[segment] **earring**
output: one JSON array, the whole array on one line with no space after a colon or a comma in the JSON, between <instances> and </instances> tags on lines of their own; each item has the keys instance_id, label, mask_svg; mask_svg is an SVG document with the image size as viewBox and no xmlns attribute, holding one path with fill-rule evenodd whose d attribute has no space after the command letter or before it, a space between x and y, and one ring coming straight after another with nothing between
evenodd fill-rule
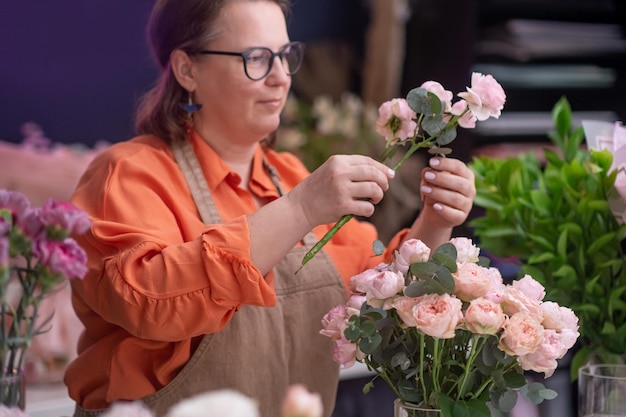
<instances>
[{"instance_id":1,"label":"earring","mask_svg":"<svg viewBox=\"0 0 626 417\"><path fill-rule=\"evenodd\" d=\"M188 95L188 101L187 103L181 102L183 103L179 103L180 108L187 112L190 117L192 113L193 113L201 109L202 105L203 104L194 104L192 100L192 96L190 92Z\"/></svg>"}]
</instances>

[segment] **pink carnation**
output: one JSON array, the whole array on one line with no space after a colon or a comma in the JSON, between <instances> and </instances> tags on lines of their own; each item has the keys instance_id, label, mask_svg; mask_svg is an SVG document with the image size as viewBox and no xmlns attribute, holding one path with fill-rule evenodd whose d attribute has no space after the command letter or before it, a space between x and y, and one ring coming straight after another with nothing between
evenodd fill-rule
<instances>
[{"instance_id":1,"label":"pink carnation","mask_svg":"<svg viewBox=\"0 0 626 417\"><path fill-rule=\"evenodd\" d=\"M60 274L68 278L83 278L88 269L86 265L87 256L84 250L71 238L68 238L63 241L56 241L38 240L33 243L33 252L39 259L41 264L49 268L52 273Z\"/></svg>"},{"instance_id":2,"label":"pink carnation","mask_svg":"<svg viewBox=\"0 0 626 417\"><path fill-rule=\"evenodd\" d=\"M55 227L63 230L70 234L83 234L89 229L91 222L87 214L68 202L59 202L49 199L41 208L39 215L42 223L49 227Z\"/></svg>"},{"instance_id":3,"label":"pink carnation","mask_svg":"<svg viewBox=\"0 0 626 417\"><path fill-rule=\"evenodd\" d=\"M466 111L468 107L467 102L463 100L461 100L454 103L451 108L450 111L451 114L457 116L461 116L458 120L458 124L462 127L468 129L472 129L476 127L476 118L471 111ZM447 122L451 118L448 116L443 120Z\"/></svg>"},{"instance_id":4,"label":"pink carnation","mask_svg":"<svg viewBox=\"0 0 626 417\"><path fill-rule=\"evenodd\" d=\"M453 96L452 92L445 89L439 82L433 81L425 81L420 87L438 96L441 101L443 102L445 107L444 110L447 111L451 108L451 103Z\"/></svg>"},{"instance_id":5,"label":"pink carnation","mask_svg":"<svg viewBox=\"0 0 626 417\"><path fill-rule=\"evenodd\" d=\"M480 121L484 121L490 117L499 118L502 109L506 100L506 96L504 91L500 84L490 75L484 75L480 73L474 72L471 79L471 87L468 87L466 92L459 93L458 96L464 99L467 103L472 114Z\"/></svg>"},{"instance_id":6,"label":"pink carnation","mask_svg":"<svg viewBox=\"0 0 626 417\"><path fill-rule=\"evenodd\" d=\"M397 141L403 141L409 138L413 137L417 125L415 121L413 120L416 116L415 112L410 108L406 99L396 98L383 103L379 108L379 117L376 123L375 129L377 133L384 137L388 142L393 143Z\"/></svg>"}]
</instances>

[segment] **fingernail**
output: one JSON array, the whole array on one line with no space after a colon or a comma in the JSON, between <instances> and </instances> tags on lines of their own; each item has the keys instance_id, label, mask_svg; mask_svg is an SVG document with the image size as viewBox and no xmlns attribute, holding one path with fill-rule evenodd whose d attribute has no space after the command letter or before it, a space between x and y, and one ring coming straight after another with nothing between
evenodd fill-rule
<instances>
[{"instance_id":1,"label":"fingernail","mask_svg":"<svg viewBox=\"0 0 626 417\"><path fill-rule=\"evenodd\" d=\"M421 189L422 192L426 194L428 194L432 192L432 188L428 186L422 186Z\"/></svg>"},{"instance_id":2,"label":"fingernail","mask_svg":"<svg viewBox=\"0 0 626 417\"><path fill-rule=\"evenodd\" d=\"M426 172L425 175L425 179L429 180L433 180L437 177L436 176L433 172Z\"/></svg>"},{"instance_id":3,"label":"fingernail","mask_svg":"<svg viewBox=\"0 0 626 417\"><path fill-rule=\"evenodd\" d=\"M431 158L430 161L430 165L432 166L436 166L440 165L440 161L439 158Z\"/></svg>"},{"instance_id":4,"label":"fingernail","mask_svg":"<svg viewBox=\"0 0 626 417\"><path fill-rule=\"evenodd\" d=\"M388 174L391 178L395 177L396 173L393 169L389 168L388 170Z\"/></svg>"},{"instance_id":5,"label":"fingernail","mask_svg":"<svg viewBox=\"0 0 626 417\"><path fill-rule=\"evenodd\" d=\"M443 210L443 206L441 204L437 203L436 202L433 206L433 208L437 211L441 211Z\"/></svg>"}]
</instances>

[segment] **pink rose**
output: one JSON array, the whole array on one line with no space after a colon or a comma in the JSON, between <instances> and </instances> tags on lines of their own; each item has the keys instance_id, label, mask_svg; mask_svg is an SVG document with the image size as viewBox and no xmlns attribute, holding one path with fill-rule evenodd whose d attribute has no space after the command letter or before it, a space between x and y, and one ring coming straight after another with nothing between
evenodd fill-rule
<instances>
[{"instance_id":1,"label":"pink rose","mask_svg":"<svg viewBox=\"0 0 626 417\"><path fill-rule=\"evenodd\" d=\"M397 271L403 274L406 274L411 264L421 262L426 262L430 257L430 248L424 244L420 239L409 239L404 242L396 252L393 262L393 268Z\"/></svg>"},{"instance_id":2,"label":"pink rose","mask_svg":"<svg viewBox=\"0 0 626 417\"><path fill-rule=\"evenodd\" d=\"M334 340L341 338L346 327L346 322L349 317L345 306L340 305L335 307L334 307L323 317L322 322L323 329L319 333Z\"/></svg>"},{"instance_id":3,"label":"pink rose","mask_svg":"<svg viewBox=\"0 0 626 417\"><path fill-rule=\"evenodd\" d=\"M506 320L506 317L500 305L484 298L478 298L471 301L465 313L465 324L468 330L476 334L496 334L503 327Z\"/></svg>"},{"instance_id":4,"label":"pink rose","mask_svg":"<svg viewBox=\"0 0 626 417\"><path fill-rule=\"evenodd\" d=\"M353 366L356 361L357 349L357 345L349 341L342 334L342 337L335 340L335 345L332 352L333 359L339 364L341 368L349 368Z\"/></svg>"},{"instance_id":5,"label":"pink rose","mask_svg":"<svg viewBox=\"0 0 626 417\"><path fill-rule=\"evenodd\" d=\"M392 305L395 309L406 327L418 327L413 314L413 308L422 297L410 297L402 296L395 299L394 300Z\"/></svg>"},{"instance_id":6,"label":"pink rose","mask_svg":"<svg viewBox=\"0 0 626 417\"><path fill-rule=\"evenodd\" d=\"M471 111L466 111L468 108L467 102L465 100L461 100L454 103L451 108L450 111L451 114L457 116L461 116L458 120L458 124L462 127L468 129L472 129L476 127L476 118ZM444 118L445 123L452 117L448 116Z\"/></svg>"},{"instance_id":7,"label":"pink rose","mask_svg":"<svg viewBox=\"0 0 626 417\"><path fill-rule=\"evenodd\" d=\"M535 351L542 341L544 330L540 322L534 316L524 312L520 312L510 317L505 324L503 332L497 347L508 354L517 356L526 355Z\"/></svg>"},{"instance_id":8,"label":"pink rose","mask_svg":"<svg viewBox=\"0 0 626 417\"><path fill-rule=\"evenodd\" d=\"M518 357L518 362L523 370L531 370L540 373L545 373L545 378L551 377L558 364L557 360L562 358L567 352L568 348L563 345L560 335L553 330L544 330L542 341L534 352Z\"/></svg>"},{"instance_id":9,"label":"pink rose","mask_svg":"<svg viewBox=\"0 0 626 417\"><path fill-rule=\"evenodd\" d=\"M523 293L527 296L538 301L542 301L545 296L545 288L538 281L534 280L531 276L526 274L523 278L513 281L511 285Z\"/></svg>"},{"instance_id":10,"label":"pink rose","mask_svg":"<svg viewBox=\"0 0 626 417\"><path fill-rule=\"evenodd\" d=\"M543 312L540 306L540 302L533 298L529 297L518 289L512 286L506 286L502 299L501 304L505 313L510 316L514 315L520 312L524 312L534 316L538 322L543 322Z\"/></svg>"},{"instance_id":11,"label":"pink rose","mask_svg":"<svg viewBox=\"0 0 626 417\"><path fill-rule=\"evenodd\" d=\"M378 308L383 307L384 301L397 295L404 287L405 280L403 276L395 271L387 270L381 271L370 281L370 286L366 294L368 304Z\"/></svg>"},{"instance_id":12,"label":"pink rose","mask_svg":"<svg viewBox=\"0 0 626 417\"><path fill-rule=\"evenodd\" d=\"M398 141L403 141L414 136L417 123L413 120L416 116L415 112L410 108L406 99L395 98L383 103L379 108L379 117L376 123L375 129L377 133L384 137L388 143L392 144Z\"/></svg>"},{"instance_id":13,"label":"pink rose","mask_svg":"<svg viewBox=\"0 0 626 417\"><path fill-rule=\"evenodd\" d=\"M458 96L466 100L472 114L480 121L486 120L490 117L498 118L506 100L506 96L504 91L500 84L490 75L484 75L480 73L474 72L471 79L471 87L468 87L466 92L459 93Z\"/></svg>"},{"instance_id":14,"label":"pink rose","mask_svg":"<svg viewBox=\"0 0 626 417\"><path fill-rule=\"evenodd\" d=\"M456 261L459 263L474 262L472 263L478 262L479 258L480 250L476 245L474 245L471 239L463 237L456 237L449 240L455 246L457 253L457 257Z\"/></svg>"},{"instance_id":15,"label":"pink rose","mask_svg":"<svg viewBox=\"0 0 626 417\"><path fill-rule=\"evenodd\" d=\"M360 315L360 310L362 306L366 301L366 296L359 294L352 294L346 303L346 311L349 317L355 315Z\"/></svg>"},{"instance_id":16,"label":"pink rose","mask_svg":"<svg viewBox=\"0 0 626 417\"><path fill-rule=\"evenodd\" d=\"M463 320L462 308L462 304L461 300L446 293L442 295L433 294L422 297L420 299L413 309L414 318L418 328L425 334L436 338L445 339L454 338L456 329Z\"/></svg>"},{"instance_id":17,"label":"pink rose","mask_svg":"<svg viewBox=\"0 0 626 417\"><path fill-rule=\"evenodd\" d=\"M88 269L86 265L87 260L87 256L84 250L71 238L68 238L63 241L53 241L39 240L33 243L33 252L40 260L43 265L49 268L52 273L60 274L68 278L83 278Z\"/></svg>"},{"instance_id":18,"label":"pink rose","mask_svg":"<svg viewBox=\"0 0 626 417\"><path fill-rule=\"evenodd\" d=\"M289 386L281 407L281 417L321 417L323 414L323 405L321 396L317 393L313 393L307 390L305 386L301 384L295 384L290 386Z\"/></svg>"},{"instance_id":19,"label":"pink rose","mask_svg":"<svg viewBox=\"0 0 626 417\"><path fill-rule=\"evenodd\" d=\"M491 281L489 269L480 266L474 263L465 263L460 265L456 272L452 274L455 284L455 295L464 301L469 301L476 298L481 297L487 293L491 286Z\"/></svg>"},{"instance_id":20,"label":"pink rose","mask_svg":"<svg viewBox=\"0 0 626 417\"><path fill-rule=\"evenodd\" d=\"M566 329L576 332L578 329L578 318L572 310L566 307L561 307L556 302L546 301L541 304L541 308L543 312L543 321L542 323L545 328L559 330Z\"/></svg>"},{"instance_id":21,"label":"pink rose","mask_svg":"<svg viewBox=\"0 0 626 417\"><path fill-rule=\"evenodd\" d=\"M488 274L491 282L489 290L482 297L492 301L496 303L501 303L504 297L504 294L506 290L506 287L503 282L503 279L499 270L493 267L488 267Z\"/></svg>"},{"instance_id":22,"label":"pink rose","mask_svg":"<svg viewBox=\"0 0 626 417\"><path fill-rule=\"evenodd\" d=\"M452 92L444 89L444 88L439 82L433 81L426 81L419 87L433 93L438 96L440 100L444 103L444 110L447 111L450 109L453 96Z\"/></svg>"},{"instance_id":23,"label":"pink rose","mask_svg":"<svg viewBox=\"0 0 626 417\"><path fill-rule=\"evenodd\" d=\"M370 286L370 283L373 279L380 271L376 268L372 269L368 269L350 278L350 290L356 293L365 294L368 290Z\"/></svg>"}]
</instances>

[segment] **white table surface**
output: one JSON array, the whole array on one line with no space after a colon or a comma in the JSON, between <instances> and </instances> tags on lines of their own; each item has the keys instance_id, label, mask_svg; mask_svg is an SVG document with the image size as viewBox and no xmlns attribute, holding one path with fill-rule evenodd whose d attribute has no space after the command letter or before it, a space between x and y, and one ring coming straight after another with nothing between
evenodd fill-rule
<instances>
[{"instance_id":1,"label":"white table surface","mask_svg":"<svg viewBox=\"0 0 626 417\"><path fill-rule=\"evenodd\" d=\"M26 395L26 411L30 417L72 417L74 410L74 403L69 397L67 393L67 389L64 384L60 383L34 384L28 385ZM371 375L364 364L357 362L353 367L340 370L340 380L352 379L361 377Z\"/></svg>"}]
</instances>

